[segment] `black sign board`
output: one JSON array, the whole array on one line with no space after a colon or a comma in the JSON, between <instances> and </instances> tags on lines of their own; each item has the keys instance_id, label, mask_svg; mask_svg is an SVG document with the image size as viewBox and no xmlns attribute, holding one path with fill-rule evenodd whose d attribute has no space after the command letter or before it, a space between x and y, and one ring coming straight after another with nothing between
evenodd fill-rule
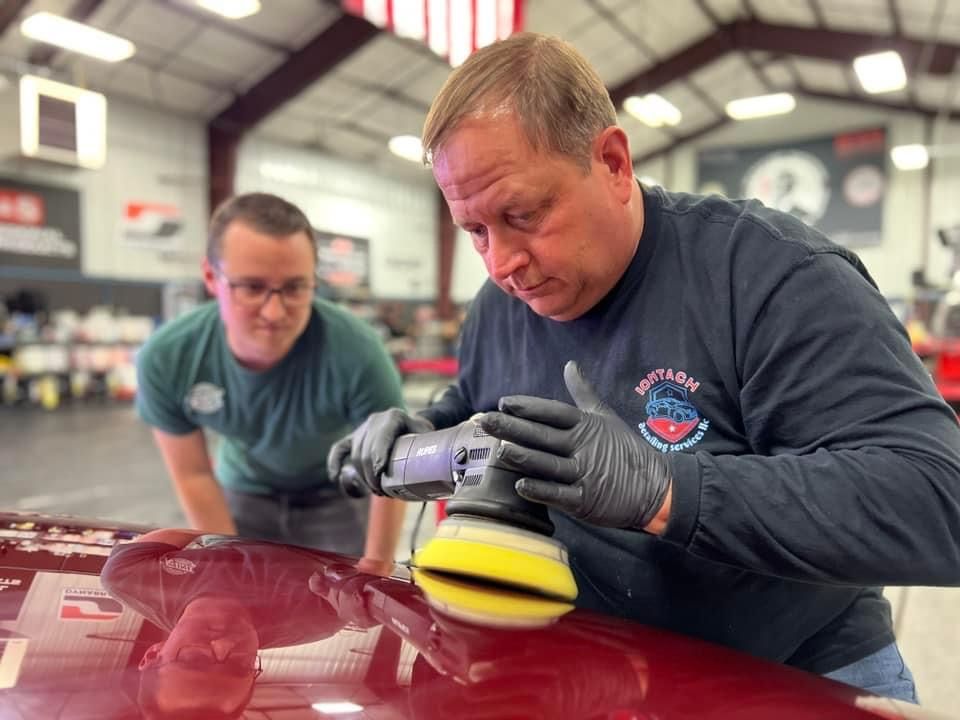
<instances>
[{"instance_id":1,"label":"black sign board","mask_svg":"<svg viewBox=\"0 0 960 720\"><path fill-rule=\"evenodd\" d=\"M77 191L5 178L0 178L0 266L36 267L79 270L81 266L81 233L80 196Z\"/></svg>"},{"instance_id":2,"label":"black sign board","mask_svg":"<svg viewBox=\"0 0 960 720\"><path fill-rule=\"evenodd\" d=\"M886 133L881 127L803 141L766 145L704 149L698 155L698 191L705 194L716 193L732 198L757 198L769 207L791 213L820 230L836 243L851 247L879 245L882 238L882 220L886 182L885 167Z\"/></svg>"},{"instance_id":3,"label":"black sign board","mask_svg":"<svg viewBox=\"0 0 960 720\"><path fill-rule=\"evenodd\" d=\"M315 230L318 257L317 272L319 280L327 286L327 290L336 296L345 297L363 296L370 291L370 255L369 240L361 238Z\"/></svg>"}]
</instances>

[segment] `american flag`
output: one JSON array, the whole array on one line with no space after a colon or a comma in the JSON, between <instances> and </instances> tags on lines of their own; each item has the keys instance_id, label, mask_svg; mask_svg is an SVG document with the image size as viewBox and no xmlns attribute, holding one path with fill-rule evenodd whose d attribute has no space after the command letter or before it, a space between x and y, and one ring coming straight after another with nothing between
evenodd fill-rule
<instances>
[{"instance_id":1,"label":"american flag","mask_svg":"<svg viewBox=\"0 0 960 720\"><path fill-rule=\"evenodd\" d=\"M425 43L437 54L446 59L455 68L476 50L522 30L522 12L523 0L342 0L343 9L399 36L411 38Z\"/></svg>"}]
</instances>

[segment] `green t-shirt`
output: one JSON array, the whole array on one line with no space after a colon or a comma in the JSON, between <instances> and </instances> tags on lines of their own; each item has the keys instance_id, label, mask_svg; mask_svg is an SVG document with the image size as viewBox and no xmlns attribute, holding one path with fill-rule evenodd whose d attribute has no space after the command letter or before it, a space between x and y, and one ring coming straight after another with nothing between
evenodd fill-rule
<instances>
[{"instance_id":1,"label":"green t-shirt","mask_svg":"<svg viewBox=\"0 0 960 720\"><path fill-rule=\"evenodd\" d=\"M307 326L286 357L278 365L259 373L240 366L229 349L217 305L212 301L161 327L138 353L137 411L145 422L169 434L185 434L207 427L220 435L215 471L221 484L235 490L254 493L293 492L311 489L329 483L324 463L330 446L374 412L404 405L399 374L372 328L335 304L317 299Z\"/></svg>"}]
</instances>

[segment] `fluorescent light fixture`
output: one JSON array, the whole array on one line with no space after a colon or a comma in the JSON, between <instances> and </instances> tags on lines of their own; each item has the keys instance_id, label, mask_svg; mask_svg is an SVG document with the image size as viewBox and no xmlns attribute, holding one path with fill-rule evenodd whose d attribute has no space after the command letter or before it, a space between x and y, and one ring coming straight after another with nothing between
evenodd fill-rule
<instances>
[{"instance_id":1,"label":"fluorescent light fixture","mask_svg":"<svg viewBox=\"0 0 960 720\"><path fill-rule=\"evenodd\" d=\"M907 144L893 147L890 152L892 161L897 169L904 170L917 170L925 168L929 162L929 153L927 148L921 144Z\"/></svg>"},{"instance_id":2,"label":"fluorescent light fixture","mask_svg":"<svg viewBox=\"0 0 960 720\"><path fill-rule=\"evenodd\" d=\"M725 108L728 115L735 120L744 120L789 113L795 108L796 104L794 97L788 93L781 92L772 94L744 98L733 100L727 103Z\"/></svg>"},{"instance_id":3,"label":"fluorescent light fixture","mask_svg":"<svg viewBox=\"0 0 960 720\"><path fill-rule=\"evenodd\" d=\"M423 155L423 149L420 138L410 135L402 135L393 137L389 140L388 145L389 150L394 154L404 159L414 162L422 163Z\"/></svg>"},{"instance_id":4,"label":"fluorescent light fixture","mask_svg":"<svg viewBox=\"0 0 960 720\"><path fill-rule=\"evenodd\" d=\"M131 57L135 52L134 44L123 38L48 12L40 12L27 17L20 25L21 33L29 38L109 62L117 62Z\"/></svg>"},{"instance_id":5,"label":"fluorescent light fixture","mask_svg":"<svg viewBox=\"0 0 960 720\"><path fill-rule=\"evenodd\" d=\"M628 113L650 127L675 126L681 121L682 115L679 109L660 95L653 93L642 97L630 96L624 101L623 106Z\"/></svg>"},{"instance_id":6,"label":"fluorescent light fixture","mask_svg":"<svg viewBox=\"0 0 960 720\"><path fill-rule=\"evenodd\" d=\"M907 80L905 69L900 54L892 50L856 57L853 62L855 72L864 90L868 93L875 94L889 92L901 89L906 86Z\"/></svg>"},{"instance_id":7,"label":"fluorescent light fixture","mask_svg":"<svg viewBox=\"0 0 960 720\"><path fill-rule=\"evenodd\" d=\"M53 160L72 162L89 169L96 169L104 166L106 154L106 121L107 103L104 95L74 86L35 76L25 75L20 78L20 129L21 151L26 157L38 157ZM76 151L40 145L40 117L39 108L41 95L74 104L76 124Z\"/></svg>"},{"instance_id":8,"label":"fluorescent light fixture","mask_svg":"<svg viewBox=\"0 0 960 720\"><path fill-rule=\"evenodd\" d=\"M335 715L361 712L364 708L354 703L345 701L335 701L333 702L317 702L312 704L313 709L321 713L328 715Z\"/></svg>"},{"instance_id":9,"label":"fluorescent light fixture","mask_svg":"<svg viewBox=\"0 0 960 720\"><path fill-rule=\"evenodd\" d=\"M260 0L196 0L196 4L200 7L209 11L230 19L239 19L253 15L260 11L261 7Z\"/></svg>"}]
</instances>

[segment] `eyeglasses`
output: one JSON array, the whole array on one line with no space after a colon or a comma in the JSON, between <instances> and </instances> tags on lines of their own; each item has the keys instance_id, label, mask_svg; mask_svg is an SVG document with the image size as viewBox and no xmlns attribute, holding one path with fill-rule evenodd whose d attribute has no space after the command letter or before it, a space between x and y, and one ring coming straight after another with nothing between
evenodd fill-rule
<instances>
[{"instance_id":1,"label":"eyeglasses","mask_svg":"<svg viewBox=\"0 0 960 720\"><path fill-rule=\"evenodd\" d=\"M277 287L273 287L261 280L243 280L233 281L222 273L218 272L230 289L232 299L239 304L251 308L259 308L266 304L274 293L278 294L285 307L301 307L311 302L314 294L315 284L304 280L294 280Z\"/></svg>"},{"instance_id":2,"label":"eyeglasses","mask_svg":"<svg viewBox=\"0 0 960 720\"><path fill-rule=\"evenodd\" d=\"M222 667L223 671L233 676L244 677L253 674L254 679L262 675L262 669L260 656L247 654L234 656L228 654L224 660L218 660L210 646L196 645L190 645L179 648L174 658L169 664L174 664L187 669L204 672L210 672L218 666Z\"/></svg>"}]
</instances>

